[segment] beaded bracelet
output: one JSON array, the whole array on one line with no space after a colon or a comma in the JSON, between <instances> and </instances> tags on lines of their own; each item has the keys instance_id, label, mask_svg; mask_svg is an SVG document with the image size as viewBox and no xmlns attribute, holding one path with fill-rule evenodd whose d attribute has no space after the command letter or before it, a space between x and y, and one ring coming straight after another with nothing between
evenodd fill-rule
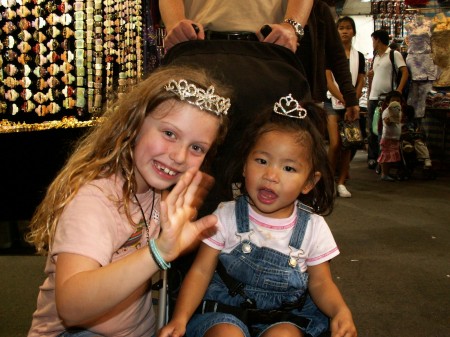
<instances>
[{"instance_id":1,"label":"beaded bracelet","mask_svg":"<svg viewBox=\"0 0 450 337\"><path fill-rule=\"evenodd\" d=\"M157 247L154 239L150 239L148 245L149 243L149 249L152 256L156 263L159 267L160 269L165 270L169 269L171 266L171 264L166 262L160 254L160 253Z\"/></svg>"}]
</instances>

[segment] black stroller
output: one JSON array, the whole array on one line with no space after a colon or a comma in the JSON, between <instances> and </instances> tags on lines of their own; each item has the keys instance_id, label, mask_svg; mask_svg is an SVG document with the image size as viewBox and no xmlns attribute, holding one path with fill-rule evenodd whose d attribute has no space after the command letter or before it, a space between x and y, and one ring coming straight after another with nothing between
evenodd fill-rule
<instances>
[{"instance_id":1,"label":"black stroller","mask_svg":"<svg viewBox=\"0 0 450 337\"><path fill-rule=\"evenodd\" d=\"M426 135L421 126L420 119L416 119L414 116L414 107L407 105L404 109L405 112L403 120L402 133L400 140L400 152L402 160L398 175L399 179L403 180L407 180L412 177L414 172L417 172L422 179L435 179L437 176L436 171L432 168L432 164L427 146L426 145Z\"/></svg>"},{"instance_id":2,"label":"black stroller","mask_svg":"<svg viewBox=\"0 0 450 337\"><path fill-rule=\"evenodd\" d=\"M229 40L195 40L178 44L169 50L162 60L162 64L179 64L204 67L211 71L225 83L230 85L234 90L229 117L230 123L225 141L219 149L211 166L212 172L216 180L215 189L208 195L208 199L202 209L202 214L210 214L221 201L232 200L232 190L227 186L223 186L222 181L223 169L235 153L235 145L245 131L247 125L253 120L255 116L282 97L290 93L305 101L311 100L310 90L302 65L297 56L287 49L274 44L249 41Z\"/></svg>"},{"instance_id":3,"label":"black stroller","mask_svg":"<svg viewBox=\"0 0 450 337\"><path fill-rule=\"evenodd\" d=\"M409 105L408 106L402 98L402 133L400 139L400 150L401 160L396 167L398 180L408 180L412 178L414 172L418 173L422 179L435 179L437 175L435 170L433 170L429 152L426 143L426 136L421 126L421 118L415 118L415 112L413 107ZM373 127L377 127L377 134L381 137L383 126L381 115L384 110L388 107L391 93L379 97L379 110L380 117L377 122ZM379 165L376 170L379 174Z\"/></svg>"},{"instance_id":4,"label":"black stroller","mask_svg":"<svg viewBox=\"0 0 450 337\"><path fill-rule=\"evenodd\" d=\"M199 212L199 216L212 213L220 202L233 199L231 186L225 186L222 175L224 166L234 154L236 141L245 131L246 125L258 114L281 97L291 93L305 101L311 100L310 89L305 76L303 67L298 58L288 49L273 44L247 41L226 41L196 40L181 43L171 48L162 60L162 64L181 64L191 66L200 66L208 69L224 82L229 84L234 90L231 108L229 112L230 121L229 130L225 141L219 149L210 168L212 173L216 180L216 184ZM164 271L160 282L156 285L161 289L160 293L158 329L166 323L172 312L182 280L192 262L194 255L190 254L174 261L173 266L168 274ZM320 337L330 336L326 333Z\"/></svg>"}]
</instances>

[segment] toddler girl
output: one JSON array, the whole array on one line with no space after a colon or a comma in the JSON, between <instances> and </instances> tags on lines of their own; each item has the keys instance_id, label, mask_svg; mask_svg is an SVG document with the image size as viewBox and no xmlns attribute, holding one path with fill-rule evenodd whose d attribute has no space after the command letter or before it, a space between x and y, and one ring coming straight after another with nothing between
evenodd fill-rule
<instances>
[{"instance_id":1,"label":"toddler girl","mask_svg":"<svg viewBox=\"0 0 450 337\"><path fill-rule=\"evenodd\" d=\"M215 213L218 219L216 234L203 240L195 260L184 281L170 323L160 331L159 337L200 336L214 337L221 336L238 337L263 336L318 336L327 331L330 317L332 336L356 337L356 331L351 314L331 276L329 261L340 253L323 217L316 213L327 214L333 209L334 181L323 142L323 136L315 126L319 121L325 126L324 112L312 103L303 106L290 95L280 99L273 108L273 113L262 113L257 121L247 128L234 163L227 170L229 180L239 186L241 194L235 201L221 203Z\"/></svg>"}]
</instances>

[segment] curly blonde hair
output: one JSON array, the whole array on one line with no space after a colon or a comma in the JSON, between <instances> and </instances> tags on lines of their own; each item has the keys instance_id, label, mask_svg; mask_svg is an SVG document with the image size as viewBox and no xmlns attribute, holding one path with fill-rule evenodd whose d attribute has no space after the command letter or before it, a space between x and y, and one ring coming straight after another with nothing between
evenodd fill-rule
<instances>
[{"instance_id":1,"label":"curly blonde hair","mask_svg":"<svg viewBox=\"0 0 450 337\"><path fill-rule=\"evenodd\" d=\"M25 239L35 246L39 254L46 255L51 248L59 219L65 207L74 197L82 186L96 179L106 178L116 174L124 178L122 201L125 213L131 222L130 210L128 206L136 186L133 152L135 140L144 121L145 117L152 113L158 105L167 100L172 99L180 100L178 96L164 89L165 85L172 79L177 80L184 79L204 89L214 86L216 94L230 98L230 89L212 78L204 69L181 66L164 66L154 71L144 80L139 83L128 93L123 95L109 108L103 113L104 121L87 132L78 142L74 151L64 166L50 185L43 200L34 213L30 225L30 230ZM215 154L215 149L225 136L228 122L226 116L220 114L220 126L215 145L209 152L205 162Z\"/></svg>"}]
</instances>

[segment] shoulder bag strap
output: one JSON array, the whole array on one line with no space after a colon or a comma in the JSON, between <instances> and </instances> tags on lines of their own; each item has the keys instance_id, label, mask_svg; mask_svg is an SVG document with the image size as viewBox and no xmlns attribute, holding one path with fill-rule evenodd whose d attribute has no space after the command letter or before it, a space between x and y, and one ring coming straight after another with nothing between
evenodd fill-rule
<instances>
[{"instance_id":1,"label":"shoulder bag strap","mask_svg":"<svg viewBox=\"0 0 450 337\"><path fill-rule=\"evenodd\" d=\"M389 55L392 66L391 86L392 92L394 89L394 83L396 83L397 75L398 77L397 71L395 67L395 60L394 55L395 51L391 49L390 51L390 55Z\"/></svg>"}]
</instances>

